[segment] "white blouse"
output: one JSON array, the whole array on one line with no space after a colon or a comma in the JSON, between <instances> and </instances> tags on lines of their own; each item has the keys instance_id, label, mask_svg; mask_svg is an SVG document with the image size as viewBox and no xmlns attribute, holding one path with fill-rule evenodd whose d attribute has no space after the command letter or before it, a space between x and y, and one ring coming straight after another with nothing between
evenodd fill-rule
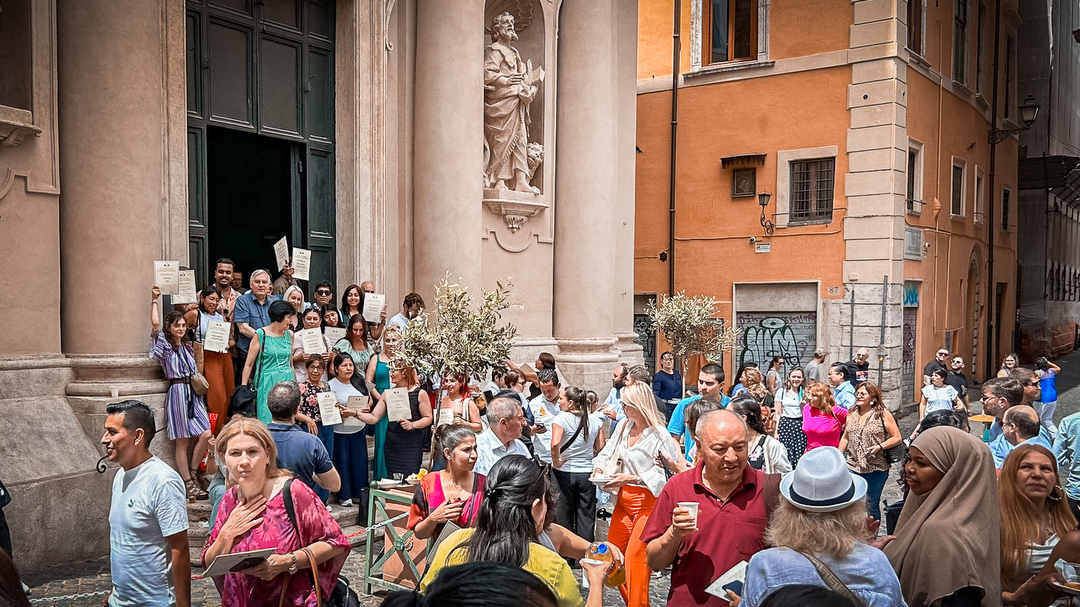
<instances>
[{"instance_id":1,"label":"white blouse","mask_svg":"<svg viewBox=\"0 0 1080 607\"><path fill-rule=\"evenodd\" d=\"M656 461L657 454L662 452L674 460L682 456L670 434L664 428L646 428L633 446L628 446L627 443L633 423L632 419L624 418L617 425L605 447L593 460L593 465L607 475L622 473L636 475L641 479L641 483L634 483L649 489L655 496L659 496L667 481L664 470Z\"/></svg>"}]
</instances>

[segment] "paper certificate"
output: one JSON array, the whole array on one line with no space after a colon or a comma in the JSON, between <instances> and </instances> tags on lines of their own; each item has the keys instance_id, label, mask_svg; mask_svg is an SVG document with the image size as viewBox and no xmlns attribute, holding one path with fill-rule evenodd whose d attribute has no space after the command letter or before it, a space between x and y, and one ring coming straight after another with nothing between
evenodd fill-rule
<instances>
[{"instance_id":1,"label":"paper certificate","mask_svg":"<svg viewBox=\"0 0 1080 607\"><path fill-rule=\"evenodd\" d=\"M180 270L178 273L178 288L176 293L172 298L172 304L191 303L198 303L195 281L195 270Z\"/></svg>"},{"instance_id":2,"label":"paper certificate","mask_svg":"<svg viewBox=\"0 0 1080 607\"><path fill-rule=\"evenodd\" d=\"M366 396L350 396L347 402L347 408L358 411L363 411L367 412L369 408L370 397Z\"/></svg>"},{"instance_id":3,"label":"paper certificate","mask_svg":"<svg viewBox=\"0 0 1080 607\"><path fill-rule=\"evenodd\" d=\"M154 283L160 290L160 294L171 295L176 294L179 289L179 261L154 261Z\"/></svg>"},{"instance_id":4,"label":"paper certificate","mask_svg":"<svg viewBox=\"0 0 1080 607\"><path fill-rule=\"evenodd\" d=\"M318 404L320 412L321 422L324 426L341 424L342 420L338 406L337 395L333 392L319 392L317 395Z\"/></svg>"},{"instance_id":5,"label":"paper certificate","mask_svg":"<svg viewBox=\"0 0 1080 607\"><path fill-rule=\"evenodd\" d=\"M385 294L367 293L364 297L363 315L365 320L369 323L379 323L380 319L380 315L385 305Z\"/></svg>"},{"instance_id":6,"label":"paper certificate","mask_svg":"<svg viewBox=\"0 0 1080 607\"><path fill-rule=\"evenodd\" d=\"M452 408L443 408L438 411L437 426L452 424L454 421L454 412Z\"/></svg>"},{"instance_id":7,"label":"paper certificate","mask_svg":"<svg viewBox=\"0 0 1080 607\"><path fill-rule=\"evenodd\" d=\"M389 422L396 422L411 419L412 415L408 392L407 388L401 387L397 387L386 390L382 393L386 404L386 414Z\"/></svg>"},{"instance_id":8,"label":"paper certificate","mask_svg":"<svg viewBox=\"0 0 1080 607\"><path fill-rule=\"evenodd\" d=\"M273 247L278 269L281 270L288 261L288 250L287 237L284 236L274 244Z\"/></svg>"},{"instance_id":9,"label":"paper certificate","mask_svg":"<svg viewBox=\"0 0 1080 607\"><path fill-rule=\"evenodd\" d=\"M216 557L212 563L203 573L204 578L218 577L233 572L239 572L256 566L266 560L269 555L274 553L277 548L267 548L259 550L244 552L222 554Z\"/></svg>"},{"instance_id":10,"label":"paper certificate","mask_svg":"<svg viewBox=\"0 0 1080 607\"><path fill-rule=\"evenodd\" d=\"M228 351L231 331L231 323L218 321L210 321L204 339L204 349L215 352L224 353Z\"/></svg>"},{"instance_id":11,"label":"paper certificate","mask_svg":"<svg viewBox=\"0 0 1080 607\"><path fill-rule=\"evenodd\" d=\"M326 327L324 330L324 335L329 339L331 344L336 344L340 340L346 336L346 329L339 327Z\"/></svg>"},{"instance_id":12,"label":"paper certificate","mask_svg":"<svg viewBox=\"0 0 1080 607\"><path fill-rule=\"evenodd\" d=\"M310 250L293 247L293 252L292 265L294 269L294 278L298 280L309 280L309 274L311 254Z\"/></svg>"},{"instance_id":13,"label":"paper certificate","mask_svg":"<svg viewBox=\"0 0 1080 607\"><path fill-rule=\"evenodd\" d=\"M323 335L318 328L312 328L299 331L299 335L301 339L301 343L305 354L320 354L326 352L326 347Z\"/></svg>"}]
</instances>

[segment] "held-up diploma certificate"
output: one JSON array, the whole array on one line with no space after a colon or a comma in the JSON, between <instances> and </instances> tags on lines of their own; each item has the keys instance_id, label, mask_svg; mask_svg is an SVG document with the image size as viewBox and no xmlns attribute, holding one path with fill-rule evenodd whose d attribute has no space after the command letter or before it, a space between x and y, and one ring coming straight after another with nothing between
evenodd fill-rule
<instances>
[{"instance_id":1,"label":"held-up diploma certificate","mask_svg":"<svg viewBox=\"0 0 1080 607\"><path fill-rule=\"evenodd\" d=\"M312 328L299 331L299 335L301 339L301 343L305 354L320 354L326 352L326 348L323 336L321 332L318 328Z\"/></svg>"},{"instance_id":2,"label":"held-up diploma certificate","mask_svg":"<svg viewBox=\"0 0 1080 607\"><path fill-rule=\"evenodd\" d=\"M172 298L172 304L191 303L195 303L198 301L195 281L195 270L180 270L178 273L178 288L176 293Z\"/></svg>"},{"instance_id":3,"label":"held-up diploma certificate","mask_svg":"<svg viewBox=\"0 0 1080 607\"><path fill-rule=\"evenodd\" d=\"M280 271L288 260L288 250L287 237L284 236L274 244L273 247L278 269Z\"/></svg>"},{"instance_id":4,"label":"held-up diploma certificate","mask_svg":"<svg viewBox=\"0 0 1080 607\"><path fill-rule=\"evenodd\" d=\"M324 330L324 335L329 339L331 344L335 344L346 335L346 329L339 327L326 327Z\"/></svg>"},{"instance_id":5,"label":"held-up diploma certificate","mask_svg":"<svg viewBox=\"0 0 1080 607\"><path fill-rule=\"evenodd\" d=\"M364 297L363 315L365 320L369 323L378 323L380 319L380 315L385 305L385 294L367 293Z\"/></svg>"},{"instance_id":6,"label":"held-up diploma certificate","mask_svg":"<svg viewBox=\"0 0 1080 607\"><path fill-rule=\"evenodd\" d=\"M179 289L179 261L154 261L154 283L159 289L161 294L168 295L173 295L177 293Z\"/></svg>"},{"instance_id":7,"label":"held-up diploma certificate","mask_svg":"<svg viewBox=\"0 0 1080 607\"><path fill-rule=\"evenodd\" d=\"M204 338L204 349L215 352L223 353L228 352L231 329L231 323L218 321L210 321Z\"/></svg>"},{"instance_id":8,"label":"held-up diploma certificate","mask_svg":"<svg viewBox=\"0 0 1080 607\"><path fill-rule=\"evenodd\" d=\"M334 392L319 392L317 396L320 413L321 422L324 426L341 424L342 420L338 406L337 397Z\"/></svg>"},{"instance_id":9,"label":"held-up diploma certificate","mask_svg":"<svg viewBox=\"0 0 1080 607\"><path fill-rule=\"evenodd\" d=\"M292 265L294 269L294 273L293 277L297 280L309 280L309 273L311 254L310 250L293 247L293 254Z\"/></svg>"},{"instance_id":10,"label":"held-up diploma certificate","mask_svg":"<svg viewBox=\"0 0 1080 607\"><path fill-rule=\"evenodd\" d=\"M438 410L437 424L435 425L439 426L448 424L452 424L454 421L454 413L452 408L443 408Z\"/></svg>"},{"instance_id":11,"label":"held-up diploma certificate","mask_svg":"<svg viewBox=\"0 0 1080 607\"><path fill-rule=\"evenodd\" d=\"M395 422L411 419L411 410L407 388L399 387L386 390L383 393L386 405L386 411L388 422Z\"/></svg>"},{"instance_id":12,"label":"held-up diploma certificate","mask_svg":"<svg viewBox=\"0 0 1080 607\"><path fill-rule=\"evenodd\" d=\"M275 548L267 548L259 550L244 552L222 554L216 557L212 563L203 573L204 578L218 577L233 572L239 572L256 566L265 560L269 555L274 553Z\"/></svg>"}]
</instances>

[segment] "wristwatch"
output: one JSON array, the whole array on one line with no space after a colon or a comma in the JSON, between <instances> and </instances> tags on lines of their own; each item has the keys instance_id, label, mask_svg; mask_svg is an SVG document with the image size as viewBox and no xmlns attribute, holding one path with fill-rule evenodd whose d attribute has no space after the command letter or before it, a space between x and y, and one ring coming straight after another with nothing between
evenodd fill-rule
<instances>
[{"instance_id":1,"label":"wristwatch","mask_svg":"<svg viewBox=\"0 0 1080 607\"><path fill-rule=\"evenodd\" d=\"M290 555L291 561L289 566L288 571L290 575L297 573L298 568L297 559L295 552L291 552Z\"/></svg>"}]
</instances>

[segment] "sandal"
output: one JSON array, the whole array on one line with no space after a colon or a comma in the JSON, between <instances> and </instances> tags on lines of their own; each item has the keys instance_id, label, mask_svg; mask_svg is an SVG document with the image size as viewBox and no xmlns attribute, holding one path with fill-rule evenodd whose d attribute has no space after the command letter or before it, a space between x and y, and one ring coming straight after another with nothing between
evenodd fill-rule
<instances>
[{"instance_id":1,"label":"sandal","mask_svg":"<svg viewBox=\"0 0 1080 607\"><path fill-rule=\"evenodd\" d=\"M185 484L187 489L187 498L190 500L196 500L200 501L207 500L209 496L207 491L203 490L195 479L190 478L185 480Z\"/></svg>"}]
</instances>

